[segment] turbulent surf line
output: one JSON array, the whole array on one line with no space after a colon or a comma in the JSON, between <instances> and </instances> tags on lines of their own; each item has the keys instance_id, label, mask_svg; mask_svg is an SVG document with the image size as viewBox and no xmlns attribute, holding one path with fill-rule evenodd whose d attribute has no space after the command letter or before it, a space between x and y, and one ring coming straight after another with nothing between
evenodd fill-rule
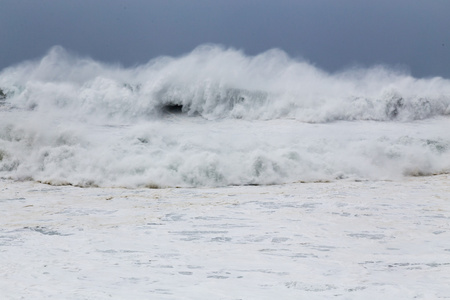
<instances>
[{"instance_id":1,"label":"turbulent surf line","mask_svg":"<svg viewBox=\"0 0 450 300\"><path fill-rule=\"evenodd\" d=\"M450 114L450 81L442 78L417 79L403 73L382 67L349 70L334 74L329 74L306 62L292 59L280 50L272 50L253 57L247 56L240 51L211 45L199 47L189 54L178 58L162 57L151 60L148 64L132 68L123 68L73 56L60 47L54 47L40 61L26 62L1 71L0 86L7 97L6 103L16 108L39 110L56 110L80 116L116 118L129 122L138 118L154 118L161 108L168 105L179 105L186 114L193 115L198 114L208 119L232 118L259 119L291 118L307 122L326 122L338 120L394 120L408 121Z\"/></svg>"},{"instance_id":2,"label":"turbulent surf line","mask_svg":"<svg viewBox=\"0 0 450 300\"><path fill-rule=\"evenodd\" d=\"M271 50L255 56L247 56L243 52L214 45L204 45L181 57L160 57L133 68L110 65L74 55L59 47L54 47L40 60L25 62L0 71L0 177L20 180L30 179L48 183L87 186L163 187L170 186L212 186L268 184L304 181L347 179L390 179L404 176L437 174L450 172L450 136L448 132L450 109L450 80L438 77L418 79L402 72L379 66L366 69L351 69L331 74L317 68L305 61L291 58L280 50Z\"/></svg>"}]
</instances>

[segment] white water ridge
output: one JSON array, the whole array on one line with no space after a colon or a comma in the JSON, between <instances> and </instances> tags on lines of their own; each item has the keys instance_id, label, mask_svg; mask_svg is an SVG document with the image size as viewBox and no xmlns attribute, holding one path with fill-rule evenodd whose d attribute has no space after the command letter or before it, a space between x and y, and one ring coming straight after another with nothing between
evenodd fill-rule
<instances>
[{"instance_id":1,"label":"white water ridge","mask_svg":"<svg viewBox=\"0 0 450 300\"><path fill-rule=\"evenodd\" d=\"M59 47L52 48L41 60L23 63L0 72L0 87L3 92L0 102L0 176L4 178L29 179L55 184L134 187L209 186L268 184L302 181L322 181L340 179L391 179L403 176L448 173L450 169L450 81L442 78L417 79L401 72L382 67L349 70L334 74L325 73L306 62L290 58L280 50L272 50L256 56L247 56L239 51L209 45L200 47L188 54L179 58L162 57L154 59L147 64L131 68L109 65L72 55Z\"/></svg>"}]
</instances>

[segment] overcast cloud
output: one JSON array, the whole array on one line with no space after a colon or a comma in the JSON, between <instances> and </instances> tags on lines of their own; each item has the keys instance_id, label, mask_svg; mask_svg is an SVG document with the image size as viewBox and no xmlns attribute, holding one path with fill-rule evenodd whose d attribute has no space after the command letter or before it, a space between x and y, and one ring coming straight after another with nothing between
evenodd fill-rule
<instances>
[{"instance_id":1,"label":"overcast cloud","mask_svg":"<svg viewBox=\"0 0 450 300\"><path fill-rule=\"evenodd\" d=\"M0 0L0 69L25 60L40 57L53 45L60 45L73 52L107 62L117 62L127 66L146 62L159 55L181 55L204 43L216 43L240 49L251 55L273 48L281 48L293 57L301 57L326 70L334 72L356 64L364 66L384 64L407 69L415 76L442 76L450 78L450 1L446 0L358 0L279 0L275 1L261 0L167 0L163 1L113 0L104 1L34 0Z\"/></svg>"}]
</instances>

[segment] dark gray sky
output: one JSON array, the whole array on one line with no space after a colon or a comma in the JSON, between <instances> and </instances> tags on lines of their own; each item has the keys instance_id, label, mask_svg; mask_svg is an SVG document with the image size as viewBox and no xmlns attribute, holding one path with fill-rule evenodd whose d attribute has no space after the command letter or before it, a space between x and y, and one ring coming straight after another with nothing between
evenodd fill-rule
<instances>
[{"instance_id":1,"label":"dark gray sky","mask_svg":"<svg viewBox=\"0 0 450 300\"><path fill-rule=\"evenodd\" d=\"M328 71L336 71L356 64L366 66L385 64L408 69L415 76L442 76L450 78L450 0L208 0L85 0L0 0L0 69L27 59L41 57L52 45L60 45L72 52L106 62L120 63L126 66L143 63L159 55L181 55L204 43L216 43L240 49L251 55L273 48L281 48L293 57L301 57Z\"/></svg>"}]
</instances>

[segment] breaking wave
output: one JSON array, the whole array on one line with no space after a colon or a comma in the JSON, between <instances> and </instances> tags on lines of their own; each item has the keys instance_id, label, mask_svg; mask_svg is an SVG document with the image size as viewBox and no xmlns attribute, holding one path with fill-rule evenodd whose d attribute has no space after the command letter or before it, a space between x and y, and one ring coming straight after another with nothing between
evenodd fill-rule
<instances>
[{"instance_id":1,"label":"breaking wave","mask_svg":"<svg viewBox=\"0 0 450 300\"><path fill-rule=\"evenodd\" d=\"M60 47L55 47L40 61L26 63L4 70L0 77L0 86L8 97L6 102L12 107L45 111L56 110L85 118L89 116L112 118L128 122L138 119L154 118L167 107L177 106L188 115L198 115L210 120L229 118L265 120L283 118L291 118L305 122L327 122L339 120L370 120L383 121L390 120L409 121L450 114L450 81L442 78L416 79L406 74L381 67L366 69L354 69L334 74L325 73L306 62L290 58L280 50L272 50L253 57L246 56L240 51L213 46L201 46L189 54L178 58L162 57L154 59L147 64L133 68L124 68L70 55Z\"/></svg>"},{"instance_id":2,"label":"breaking wave","mask_svg":"<svg viewBox=\"0 0 450 300\"><path fill-rule=\"evenodd\" d=\"M127 68L78 57L59 47L54 47L41 60L22 63L3 70L0 75L0 174L3 178L30 179L56 184L115 186L215 186L237 184L267 184L299 181L349 179L386 179L407 175L422 175L450 172L450 136L447 132L450 112L450 81L440 77L419 79L399 71L380 66L367 69L356 68L332 74L322 71L306 61L290 58L282 50L272 50L256 56L246 56L243 52L206 44L181 57L159 57L143 65Z\"/></svg>"}]
</instances>

